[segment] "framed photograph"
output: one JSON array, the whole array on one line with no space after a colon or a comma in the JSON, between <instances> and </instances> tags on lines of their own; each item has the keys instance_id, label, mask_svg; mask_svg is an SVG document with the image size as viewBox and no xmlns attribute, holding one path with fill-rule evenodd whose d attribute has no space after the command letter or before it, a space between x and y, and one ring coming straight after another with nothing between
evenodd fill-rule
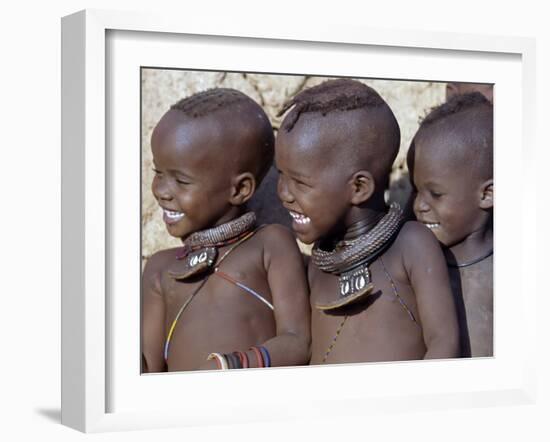
<instances>
[{"instance_id":1,"label":"framed photograph","mask_svg":"<svg viewBox=\"0 0 550 442\"><path fill-rule=\"evenodd\" d=\"M512 180L518 164L533 154L531 134L534 93L534 42L530 39L361 29L337 27L330 29L240 26L197 19L183 25L172 17L102 11L83 11L62 19L62 423L85 432L265 421L276 419L364 415L371 412L466 407L533 402L534 390L535 282L526 256L536 242L528 220L534 218L533 196ZM159 244L143 245L142 229L143 196L149 184L142 180L142 147L151 132L142 129L157 117L144 120L143 105L147 82L154 77L185 71L202 73L193 80L209 88L208 76L238 73L290 78L351 77L379 82L421 82L438 86L450 82L494 84L494 128L495 200L494 356L489 358L401 362L178 373L142 374L140 340L140 283L144 257Z\"/></svg>"}]
</instances>

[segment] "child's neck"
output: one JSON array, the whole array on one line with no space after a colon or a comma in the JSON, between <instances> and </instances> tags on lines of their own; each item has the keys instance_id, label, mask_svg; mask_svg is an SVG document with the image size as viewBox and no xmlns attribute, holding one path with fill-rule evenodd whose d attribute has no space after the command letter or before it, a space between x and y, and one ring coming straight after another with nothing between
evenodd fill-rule
<instances>
[{"instance_id":1,"label":"child's neck","mask_svg":"<svg viewBox=\"0 0 550 442\"><path fill-rule=\"evenodd\" d=\"M213 224L198 231L191 232L184 236L179 239L184 243L191 237L196 234L202 232L218 227L231 221L243 215L246 211L246 204L241 206L233 206L221 217Z\"/></svg>"},{"instance_id":2,"label":"child's neck","mask_svg":"<svg viewBox=\"0 0 550 442\"><path fill-rule=\"evenodd\" d=\"M489 255L493 249L493 231L491 223L487 223L483 228L475 231L470 234L461 242L451 247L444 250L448 263L461 266L468 263Z\"/></svg>"},{"instance_id":3,"label":"child's neck","mask_svg":"<svg viewBox=\"0 0 550 442\"><path fill-rule=\"evenodd\" d=\"M382 201L376 202L378 203L372 202L366 207L354 207L351 209L346 221L346 227L342 239L346 240L352 240L370 231L382 218L386 214L387 210L385 203Z\"/></svg>"},{"instance_id":4,"label":"child's neck","mask_svg":"<svg viewBox=\"0 0 550 442\"><path fill-rule=\"evenodd\" d=\"M239 217L245 213L246 211L246 205L242 205L240 206L233 206L211 227L216 227L229 222Z\"/></svg>"},{"instance_id":5,"label":"child's neck","mask_svg":"<svg viewBox=\"0 0 550 442\"><path fill-rule=\"evenodd\" d=\"M381 219L385 213L383 212L370 212L363 218L359 220L354 222L346 228L346 230L342 238L347 241L355 239L362 235L363 235L370 231Z\"/></svg>"}]
</instances>

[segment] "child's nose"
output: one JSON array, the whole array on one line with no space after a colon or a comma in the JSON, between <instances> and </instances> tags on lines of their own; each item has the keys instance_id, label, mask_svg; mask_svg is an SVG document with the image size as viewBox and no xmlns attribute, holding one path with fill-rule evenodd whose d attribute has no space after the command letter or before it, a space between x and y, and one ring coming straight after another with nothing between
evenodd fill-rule
<instances>
[{"instance_id":1,"label":"child's nose","mask_svg":"<svg viewBox=\"0 0 550 442\"><path fill-rule=\"evenodd\" d=\"M168 183L166 183L166 180L160 179L158 177L154 177L152 185L152 191L154 195L157 200L162 200L167 201L172 199L171 194Z\"/></svg>"},{"instance_id":2,"label":"child's nose","mask_svg":"<svg viewBox=\"0 0 550 442\"><path fill-rule=\"evenodd\" d=\"M414 212L427 212L429 209L429 205L425 202L424 197L423 199L419 192L415 197L413 207Z\"/></svg>"},{"instance_id":3,"label":"child's nose","mask_svg":"<svg viewBox=\"0 0 550 442\"><path fill-rule=\"evenodd\" d=\"M286 178L282 175L279 175L277 190L279 198L281 201L289 203L293 201L293 199L292 195L289 191L287 182Z\"/></svg>"}]
</instances>

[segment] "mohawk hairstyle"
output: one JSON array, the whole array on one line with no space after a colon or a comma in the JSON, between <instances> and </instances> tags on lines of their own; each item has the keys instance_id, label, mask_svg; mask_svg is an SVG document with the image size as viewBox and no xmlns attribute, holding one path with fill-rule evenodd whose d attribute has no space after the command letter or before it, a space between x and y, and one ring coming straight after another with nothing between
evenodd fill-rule
<instances>
[{"instance_id":1,"label":"mohawk hairstyle","mask_svg":"<svg viewBox=\"0 0 550 442\"><path fill-rule=\"evenodd\" d=\"M431 109L421 123L421 127L423 127L434 123L451 115L457 114L466 110L481 106L492 108L491 102L481 93L476 91L470 93L454 96L446 102Z\"/></svg>"},{"instance_id":2,"label":"mohawk hairstyle","mask_svg":"<svg viewBox=\"0 0 550 442\"><path fill-rule=\"evenodd\" d=\"M298 120L301 114L311 112L319 112L324 116L330 112L351 110L366 107L372 108L384 105L384 101L376 91L368 86L358 81L349 79L339 79L335 80L329 80L303 91L285 103L282 109L277 116L281 116L294 105L294 107L286 118L283 127L288 132L290 132Z\"/></svg>"},{"instance_id":3,"label":"mohawk hairstyle","mask_svg":"<svg viewBox=\"0 0 550 442\"><path fill-rule=\"evenodd\" d=\"M196 118L206 115L226 107L237 103L251 100L248 96L234 89L224 88L215 88L200 92L180 100L169 108L179 110L190 116Z\"/></svg>"},{"instance_id":4,"label":"mohawk hairstyle","mask_svg":"<svg viewBox=\"0 0 550 442\"><path fill-rule=\"evenodd\" d=\"M468 155L473 161L469 167L483 179L493 178L493 104L483 95L478 91L454 96L446 102L431 109L431 110L421 123L417 133L413 139L407 157L409 169L414 168L414 150L418 134L424 131L439 130L447 131L451 130L446 124L451 125L453 134L462 139L463 154L465 159Z\"/></svg>"}]
</instances>

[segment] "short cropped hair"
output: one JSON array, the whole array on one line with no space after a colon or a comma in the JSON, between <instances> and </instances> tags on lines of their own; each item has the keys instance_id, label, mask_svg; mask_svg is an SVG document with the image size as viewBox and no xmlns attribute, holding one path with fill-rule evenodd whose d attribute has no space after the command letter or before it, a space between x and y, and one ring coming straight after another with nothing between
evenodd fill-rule
<instances>
[{"instance_id":1,"label":"short cropped hair","mask_svg":"<svg viewBox=\"0 0 550 442\"><path fill-rule=\"evenodd\" d=\"M493 175L493 105L481 92L472 92L454 96L444 103L431 109L421 123L417 134L425 133L433 128L451 133L461 138L465 155L474 160L473 165L481 179L491 179ZM411 146L414 150L415 139Z\"/></svg>"},{"instance_id":2,"label":"short cropped hair","mask_svg":"<svg viewBox=\"0 0 550 442\"><path fill-rule=\"evenodd\" d=\"M323 116L331 112L357 109L365 107L370 108L382 106L386 104L385 102L375 90L364 84L358 81L349 79L338 79L326 81L318 85L302 91L290 100L286 102L278 116L284 114L290 107L295 106L286 117L282 129L290 132L300 117L301 114L311 112L320 112Z\"/></svg>"},{"instance_id":3,"label":"short cropped hair","mask_svg":"<svg viewBox=\"0 0 550 442\"><path fill-rule=\"evenodd\" d=\"M315 113L325 116L330 113L360 110L365 110L360 115L366 119L367 124L372 122L370 139L360 140L366 148L359 151L353 156L361 167L368 167L375 178L377 189L381 191L387 187L392 166L398 153L400 144L400 131L398 123L391 109L381 96L372 88L359 81L350 79L327 80L327 81L303 91L287 102L279 114L280 115L294 106L286 116L281 129L289 133L297 123L301 115L308 113Z\"/></svg>"},{"instance_id":4,"label":"short cropped hair","mask_svg":"<svg viewBox=\"0 0 550 442\"><path fill-rule=\"evenodd\" d=\"M244 122L249 128L252 124L253 132L258 135L254 146L250 146L251 150L249 158L253 170L259 185L269 170L273 162L274 154L274 138L273 129L268 117L262 107L251 98L238 90L227 88L213 88L192 95L182 99L171 106L170 110L177 110L192 118L200 118L235 106L242 105L256 113L252 119L242 108L236 111L232 118L250 118Z\"/></svg>"},{"instance_id":5,"label":"short cropped hair","mask_svg":"<svg viewBox=\"0 0 550 442\"><path fill-rule=\"evenodd\" d=\"M432 124L437 121L445 118L451 115L470 110L479 107L485 107L488 109L492 109L492 104L484 95L479 92L472 92L466 94L456 95L454 96L444 103L431 109L421 123L420 128Z\"/></svg>"},{"instance_id":6,"label":"short cropped hair","mask_svg":"<svg viewBox=\"0 0 550 442\"><path fill-rule=\"evenodd\" d=\"M252 101L250 97L239 91L234 89L224 88L212 88L189 96L180 100L171 106L170 109L175 109L183 112L187 115L194 118L201 117L219 110L223 109L240 102L248 101Z\"/></svg>"}]
</instances>

